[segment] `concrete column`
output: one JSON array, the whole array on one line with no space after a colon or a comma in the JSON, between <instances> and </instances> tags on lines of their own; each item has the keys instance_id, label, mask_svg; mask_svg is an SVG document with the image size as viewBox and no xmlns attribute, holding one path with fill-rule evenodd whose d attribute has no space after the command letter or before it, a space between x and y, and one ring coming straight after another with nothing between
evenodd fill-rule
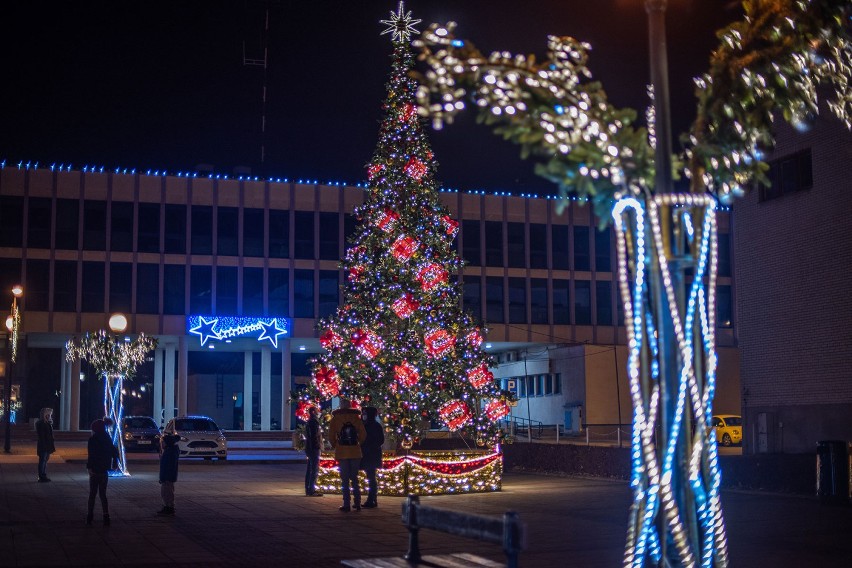
<instances>
[{"instance_id":1,"label":"concrete column","mask_svg":"<svg viewBox=\"0 0 852 568\"><path fill-rule=\"evenodd\" d=\"M261 431L269 431L271 427L271 348L264 345L261 349L261 384L260 399Z\"/></svg>"},{"instance_id":2,"label":"concrete column","mask_svg":"<svg viewBox=\"0 0 852 568\"><path fill-rule=\"evenodd\" d=\"M72 363L71 368L69 418L69 431L79 431L80 409L80 380L81 364L79 358Z\"/></svg>"},{"instance_id":3,"label":"concrete column","mask_svg":"<svg viewBox=\"0 0 852 568\"><path fill-rule=\"evenodd\" d=\"M166 422L175 416L176 401L175 396L175 345L166 345L165 348L164 399L164 419Z\"/></svg>"},{"instance_id":4,"label":"concrete column","mask_svg":"<svg viewBox=\"0 0 852 568\"><path fill-rule=\"evenodd\" d=\"M189 413L188 400L188 343L186 337L182 335L178 337L180 355L178 359L178 403L179 413L184 415Z\"/></svg>"},{"instance_id":5,"label":"concrete column","mask_svg":"<svg viewBox=\"0 0 852 568\"><path fill-rule=\"evenodd\" d=\"M61 351L62 358L61 363L60 401L60 407L58 410L59 418L58 430L68 430L68 424L70 424L68 413L70 405L70 366L65 357L67 351L64 346Z\"/></svg>"},{"instance_id":6,"label":"concrete column","mask_svg":"<svg viewBox=\"0 0 852 568\"><path fill-rule=\"evenodd\" d=\"M243 430L248 431L252 430L252 404L253 382L253 372L252 368L253 362L253 352L249 351L244 353L244 375L243 398Z\"/></svg>"},{"instance_id":7,"label":"concrete column","mask_svg":"<svg viewBox=\"0 0 852 568\"><path fill-rule=\"evenodd\" d=\"M282 345L282 401L281 405L282 427L284 431L292 431L292 426L289 400L291 393L291 385L292 381L291 372L291 339L285 339Z\"/></svg>"},{"instance_id":8,"label":"concrete column","mask_svg":"<svg viewBox=\"0 0 852 568\"><path fill-rule=\"evenodd\" d=\"M153 417L159 426L164 427L165 423L163 413L163 349L156 349L154 355L153 399Z\"/></svg>"}]
</instances>

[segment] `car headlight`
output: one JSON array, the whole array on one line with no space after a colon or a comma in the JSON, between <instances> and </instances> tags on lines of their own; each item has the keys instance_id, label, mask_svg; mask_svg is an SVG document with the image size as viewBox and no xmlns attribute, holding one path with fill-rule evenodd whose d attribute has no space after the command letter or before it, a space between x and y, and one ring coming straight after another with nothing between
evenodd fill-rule
<instances>
[{"instance_id":1,"label":"car headlight","mask_svg":"<svg viewBox=\"0 0 852 568\"><path fill-rule=\"evenodd\" d=\"M217 437L217 441L221 443L226 441L226 437L223 435L219 435L221 436Z\"/></svg>"},{"instance_id":2,"label":"car headlight","mask_svg":"<svg viewBox=\"0 0 852 568\"><path fill-rule=\"evenodd\" d=\"M133 435L129 432L125 432L123 437L124 437L125 440L131 440L133 439Z\"/></svg>"},{"instance_id":3,"label":"car headlight","mask_svg":"<svg viewBox=\"0 0 852 568\"><path fill-rule=\"evenodd\" d=\"M188 438L183 436L180 436L180 441L183 442L187 442L188 440Z\"/></svg>"}]
</instances>

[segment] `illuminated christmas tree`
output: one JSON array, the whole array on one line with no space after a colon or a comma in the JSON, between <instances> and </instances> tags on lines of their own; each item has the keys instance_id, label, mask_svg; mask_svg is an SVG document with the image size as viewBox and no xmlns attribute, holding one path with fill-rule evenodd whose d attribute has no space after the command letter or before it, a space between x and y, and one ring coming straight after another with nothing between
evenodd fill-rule
<instances>
[{"instance_id":1,"label":"illuminated christmas tree","mask_svg":"<svg viewBox=\"0 0 852 568\"><path fill-rule=\"evenodd\" d=\"M359 222L341 265L346 275L342 304L334 315L320 322L323 351L313 362L313 379L298 400L297 417L307 418L307 408L338 396L378 408L387 430L408 448L434 421L452 430L467 432L481 445L495 443L497 432L496 422L509 412L506 394L500 392L489 369L490 358L482 348L484 329L460 308L459 286L450 276L458 273L462 261L451 247L459 226L439 200L435 175L437 167L414 102L417 84L408 74L414 61L408 42L415 23L400 3L398 12L385 21L393 39L393 61L379 142L367 169L369 184L367 200L354 212Z\"/></svg>"}]
</instances>

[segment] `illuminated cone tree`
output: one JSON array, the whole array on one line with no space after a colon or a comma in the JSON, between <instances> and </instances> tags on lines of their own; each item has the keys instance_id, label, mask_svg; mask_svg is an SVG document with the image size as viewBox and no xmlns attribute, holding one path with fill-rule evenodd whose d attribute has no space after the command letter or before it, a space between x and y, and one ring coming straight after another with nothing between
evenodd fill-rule
<instances>
[{"instance_id":1,"label":"illuminated cone tree","mask_svg":"<svg viewBox=\"0 0 852 568\"><path fill-rule=\"evenodd\" d=\"M156 348L157 339L141 334L132 341L128 341L123 338L102 330L96 333L69 340L66 346L66 359L70 362L80 359L87 361L103 381L104 387L104 417L112 420L111 439L119 450L118 468L110 475L129 476L124 448L122 427L124 390L124 383L134 377L139 366L144 362L148 352Z\"/></svg>"},{"instance_id":2,"label":"illuminated cone tree","mask_svg":"<svg viewBox=\"0 0 852 568\"><path fill-rule=\"evenodd\" d=\"M546 157L537 172L559 184L561 191L587 197L601 220L613 219L618 240L620 287L629 345L628 370L633 401L632 484L634 495L624 559L625 566L728 566L727 545L719 491L720 478L716 439L710 426L716 377L715 300L717 250L716 203L729 201L757 181L768 183L761 148L772 145L773 114L797 125L818 111L817 86L826 88L828 108L848 126L852 126L852 41L849 0L756 0L743 2L745 18L718 33L721 43L711 56L709 72L696 80L697 112L682 160L691 192L679 194L672 191L667 132L654 132L653 125L668 123L652 116L647 129L633 127L637 112L612 107L599 83L588 81L588 45L567 37L548 37L549 60L498 53L485 57L470 42L454 37L454 24L431 26L416 43L428 67L418 99L438 127L464 108L464 98L473 98L484 122L531 153ZM653 28L660 31L665 0L644 0ZM652 49L665 42L652 41Z\"/></svg>"},{"instance_id":3,"label":"illuminated cone tree","mask_svg":"<svg viewBox=\"0 0 852 568\"><path fill-rule=\"evenodd\" d=\"M299 395L297 417L306 418L306 407L339 396L377 407L389 433L405 448L416 441L433 421L453 431L465 431L481 445L494 443L497 432L496 422L508 413L508 404L488 369L490 359L482 348L484 329L460 308L459 286L452 278L462 263L451 246L459 226L439 201L435 176L437 166L414 102L417 85L408 75L413 60L408 41L414 22L400 4L398 13L392 13L385 33L393 33L392 68L378 146L367 168L369 184L367 200L354 212L359 222L342 263L346 278L342 302L336 313L320 323L320 341L325 350L313 362L313 377L306 391Z\"/></svg>"}]
</instances>

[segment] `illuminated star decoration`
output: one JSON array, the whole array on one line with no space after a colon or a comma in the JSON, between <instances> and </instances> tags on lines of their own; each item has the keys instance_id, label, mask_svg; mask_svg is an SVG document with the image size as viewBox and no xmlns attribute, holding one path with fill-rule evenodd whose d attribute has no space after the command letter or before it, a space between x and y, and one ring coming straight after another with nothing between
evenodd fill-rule
<instances>
[{"instance_id":1,"label":"illuminated star decoration","mask_svg":"<svg viewBox=\"0 0 852 568\"><path fill-rule=\"evenodd\" d=\"M199 325L189 330L192 333L200 336L202 346L204 346L207 340L212 337L213 339L221 340L221 336L215 329L215 327L218 323L218 318L214 318L208 321L203 317L201 317Z\"/></svg>"},{"instance_id":2,"label":"illuminated star decoration","mask_svg":"<svg viewBox=\"0 0 852 568\"><path fill-rule=\"evenodd\" d=\"M416 24L421 23L422 19L411 19L411 11L404 12L404 2L400 2L397 13L390 11L390 20L382 20L379 22L388 26L381 34L393 33L392 40L397 41L408 41L412 33L419 34L420 32L413 27Z\"/></svg>"},{"instance_id":3,"label":"illuminated star decoration","mask_svg":"<svg viewBox=\"0 0 852 568\"><path fill-rule=\"evenodd\" d=\"M273 347L277 348L278 337L287 333L287 331L279 327L278 324L277 319L273 319L270 323L260 322L263 330L257 341L261 341L267 339L272 343Z\"/></svg>"}]
</instances>

